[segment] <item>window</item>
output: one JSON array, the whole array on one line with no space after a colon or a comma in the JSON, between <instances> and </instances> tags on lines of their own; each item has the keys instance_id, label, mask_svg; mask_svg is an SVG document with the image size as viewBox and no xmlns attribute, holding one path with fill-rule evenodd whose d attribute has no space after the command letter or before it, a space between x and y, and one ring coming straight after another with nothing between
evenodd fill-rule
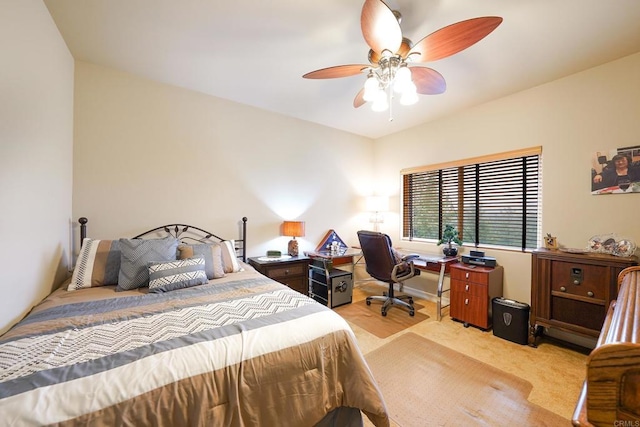
<instances>
[{"instance_id":1,"label":"window","mask_svg":"<svg viewBox=\"0 0 640 427\"><path fill-rule=\"evenodd\" d=\"M527 149L444 164L402 170L403 238L410 240L438 240L445 225L450 224L456 227L463 243L477 246L493 246L523 249L536 249L540 240L540 175L541 146Z\"/></svg>"}]
</instances>

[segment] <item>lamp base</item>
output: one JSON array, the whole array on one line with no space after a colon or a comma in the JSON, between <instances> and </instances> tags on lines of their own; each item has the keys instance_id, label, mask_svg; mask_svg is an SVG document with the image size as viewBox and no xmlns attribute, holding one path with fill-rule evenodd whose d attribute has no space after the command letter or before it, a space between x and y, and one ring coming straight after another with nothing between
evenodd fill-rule
<instances>
[{"instance_id":1,"label":"lamp base","mask_svg":"<svg viewBox=\"0 0 640 427\"><path fill-rule=\"evenodd\" d=\"M297 240L293 239L294 240L290 240L288 244L288 254L291 256L298 256L299 251L298 242Z\"/></svg>"}]
</instances>

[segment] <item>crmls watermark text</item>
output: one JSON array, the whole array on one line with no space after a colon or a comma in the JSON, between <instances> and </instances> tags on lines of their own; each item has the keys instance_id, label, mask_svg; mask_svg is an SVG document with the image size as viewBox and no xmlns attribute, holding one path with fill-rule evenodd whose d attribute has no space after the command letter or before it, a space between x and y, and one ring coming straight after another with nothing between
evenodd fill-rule
<instances>
[{"instance_id":1,"label":"crmls watermark text","mask_svg":"<svg viewBox=\"0 0 640 427\"><path fill-rule=\"evenodd\" d=\"M614 427L640 427L640 421L636 420L635 421L629 420L615 420L613 424Z\"/></svg>"}]
</instances>

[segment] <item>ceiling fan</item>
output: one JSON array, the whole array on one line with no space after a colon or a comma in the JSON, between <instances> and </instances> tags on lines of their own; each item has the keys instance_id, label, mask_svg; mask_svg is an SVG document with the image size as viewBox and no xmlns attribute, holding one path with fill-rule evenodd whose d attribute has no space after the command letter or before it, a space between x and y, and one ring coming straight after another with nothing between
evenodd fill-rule
<instances>
[{"instance_id":1,"label":"ceiling fan","mask_svg":"<svg viewBox=\"0 0 640 427\"><path fill-rule=\"evenodd\" d=\"M397 11L392 10L381 0L365 0L361 15L361 27L364 38L370 48L368 56L369 64L355 64L334 66L313 71L302 76L308 79L322 79L341 78L366 73L368 77L363 88L357 94L352 104L356 109L371 100L373 111L383 111L389 108L394 92L399 95L401 104L409 105L418 101L417 94L433 95L442 93L447 89L444 77L434 69L422 66L408 66L412 64L430 62L451 56L471 46L484 38L499 26L504 20L500 17L479 17L459 22L442 28L426 36L414 45L408 38L403 37L400 26L401 14Z\"/></svg>"}]
</instances>

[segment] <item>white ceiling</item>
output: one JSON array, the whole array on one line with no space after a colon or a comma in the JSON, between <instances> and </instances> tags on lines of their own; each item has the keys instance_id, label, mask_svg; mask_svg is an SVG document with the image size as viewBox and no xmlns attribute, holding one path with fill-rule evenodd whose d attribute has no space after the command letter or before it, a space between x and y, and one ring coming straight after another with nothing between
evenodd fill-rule
<instances>
[{"instance_id":1,"label":"white ceiling","mask_svg":"<svg viewBox=\"0 0 640 427\"><path fill-rule=\"evenodd\" d=\"M393 122L388 121L389 113L374 113L367 104L355 110L352 105L353 99L364 83L366 75L326 80L308 80L301 77L304 73L328 66L367 62L368 47L361 34L360 17L363 0L67 0L44 0L75 59L118 69L152 79L372 138L377 138L438 118L456 111L551 81L640 51L640 0L388 0L387 5L401 12L403 34L414 42L444 26L467 19L482 16L501 16L505 20L494 32L470 48L446 59L426 64L440 72L447 80L447 91L440 95L421 95L419 103L409 107L395 105Z\"/></svg>"}]
</instances>

